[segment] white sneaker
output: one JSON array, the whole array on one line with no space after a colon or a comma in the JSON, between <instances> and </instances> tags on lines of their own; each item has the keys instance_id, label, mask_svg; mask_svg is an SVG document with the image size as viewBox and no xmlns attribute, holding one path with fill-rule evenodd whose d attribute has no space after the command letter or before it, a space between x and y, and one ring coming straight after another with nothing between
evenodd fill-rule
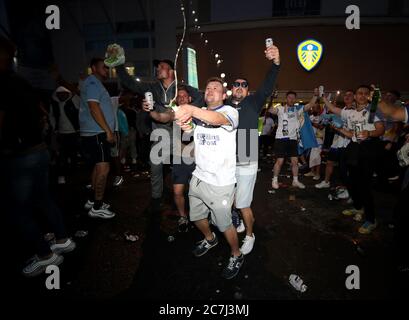
<instances>
[{"instance_id":1,"label":"white sneaker","mask_svg":"<svg viewBox=\"0 0 409 320\"><path fill-rule=\"evenodd\" d=\"M273 178L272 183L272 188L276 190L279 189L279 185L278 180L274 180Z\"/></svg>"},{"instance_id":2,"label":"white sneaker","mask_svg":"<svg viewBox=\"0 0 409 320\"><path fill-rule=\"evenodd\" d=\"M66 184L66 181L65 176L59 176L58 179L58 184Z\"/></svg>"},{"instance_id":3,"label":"white sneaker","mask_svg":"<svg viewBox=\"0 0 409 320\"><path fill-rule=\"evenodd\" d=\"M93 201L87 200L86 204L84 205L84 209L89 210L93 207L94 203ZM106 203L103 203L102 206L103 209L109 209L110 207L110 205Z\"/></svg>"},{"instance_id":4,"label":"white sneaker","mask_svg":"<svg viewBox=\"0 0 409 320\"><path fill-rule=\"evenodd\" d=\"M313 179L315 181L319 181L321 177L319 176L314 176Z\"/></svg>"},{"instance_id":5,"label":"white sneaker","mask_svg":"<svg viewBox=\"0 0 409 320\"><path fill-rule=\"evenodd\" d=\"M106 219L110 219L115 217L115 213L106 208L101 207L100 209L96 209L92 208L88 211L88 215L93 218L99 218Z\"/></svg>"},{"instance_id":6,"label":"white sneaker","mask_svg":"<svg viewBox=\"0 0 409 320\"><path fill-rule=\"evenodd\" d=\"M306 188L305 185L298 181L293 181L292 186L300 189L304 189Z\"/></svg>"},{"instance_id":7,"label":"white sneaker","mask_svg":"<svg viewBox=\"0 0 409 320\"><path fill-rule=\"evenodd\" d=\"M325 189L330 188L330 182L327 182L324 180L322 181L318 184L315 185L315 188L320 189Z\"/></svg>"},{"instance_id":8,"label":"white sneaker","mask_svg":"<svg viewBox=\"0 0 409 320\"><path fill-rule=\"evenodd\" d=\"M243 244L240 249L240 250L244 256L248 254L252 251L255 241L255 236L253 232L252 236L246 236L244 240L243 239Z\"/></svg>"},{"instance_id":9,"label":"white sneaker","mask_svg":"<svg viewBox=\"0 0 409 320\"><path fill-rule=\"evenodd\" d=\"M240 224L236 229L237 233L243 233L245 230L245 226L243 221L241 218L240 223Z\"/></svg>"},{"instance_id":10,"label":"white sneaker","mask_svg":"<svg viewBox=\"0 0 409 320\"><path fill-rule=\"evenodd\" d=\"M34 256L29 263L22 271L23 275L27 277L34 277L41 274L46 270L47 266L52 265L58 266L59 265L63 262L64 259L65 258L55 253L53 253L51 257L47 259L41 259L37 256Z\"/></svg>"},{"instance_id":11,"label":"white sneaker","mask_svg":"<svg viewBox=\"0 0 409 320\"><path fill-rule=\"evenodd\" d=\"M121 176L116 176L114 179L113 185L116 187L118 187L122 185L124 181L124 178Z\"/></svg>"},{"instance_id":12,"label":"white sneaker","mask_svg":"<svg viewBox=\"0 0 409 320\"><path fill-rule=\"evenodd\" d=\"M76 243L69 238L63 243L59 244L60 243L55 243L50 246L51 251L52 251L57 254L67 253L73 251L76 247Z\"/></svg>"}]
</instances>

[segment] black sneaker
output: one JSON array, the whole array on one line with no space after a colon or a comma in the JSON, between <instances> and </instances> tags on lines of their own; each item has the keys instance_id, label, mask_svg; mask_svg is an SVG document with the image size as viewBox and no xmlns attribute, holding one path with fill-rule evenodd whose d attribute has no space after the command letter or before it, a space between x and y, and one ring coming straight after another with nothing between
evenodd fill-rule
<instances>
[{"instance_id":1,"label":"black sneaker","mask_svg":"<svg viewBox=\"0 0 409 320\"><path fill-rule=\"evenodd\" d=\"M224 269L222 273L222 277L226 279L231 279L235 277L239 272L241 267L244 262L244 256L242 253L240 256L234 257L236 256L231 256L228 264Z\"/></svg>"},{"instance_id":2,"label":"black sneaker","mask_svg":"<svg viewBox=\"0 0 409 320\"><path fill-rule=\"evenodd\" d=\"M193 251L193 254L197 257L203 256L205 254L212 248L218 244L218 240L215 234L213 232L213 237L214 237L212 241L209 241L205 239L197 243L197 245Z\"/></svg>"},{"instance_id":3,"label":"black sneaker","mask_svg":"<svg viewBox=\"0 0 409 320\"><path fill-rule=\"evenodd\" d=\"M231 214L232 212L232 220L233 224L236 229L241 225L241 219L239 210L238 210L235 208L233 208Z\"/></svg>"},{"instance_id":4,"label":"black sneaker","mask_svg":"<svg viewBox=\"0 0 409 320\"><path fill-rule=\"evenodd\" d=\"M181 216L178 221L178 231L182 233L184 233L188 231L189 225L189 221L186 216Z\"/></svg>"}]
</instances>

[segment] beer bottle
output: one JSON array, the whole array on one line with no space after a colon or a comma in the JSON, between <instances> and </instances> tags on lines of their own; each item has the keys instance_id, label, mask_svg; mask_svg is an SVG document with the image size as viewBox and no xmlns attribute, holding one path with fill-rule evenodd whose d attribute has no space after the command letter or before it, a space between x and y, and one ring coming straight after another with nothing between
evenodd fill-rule
<instances>
[{"instance_id":1,"label":"beer bottle","mask_svg":"<svg viewBox=\"0 0 409 320\"><path fill-rule=\"evenodd\" d=\"M380 101L381 93L379 87L376 87L374 90L370 107L370 113L368 123L374 123L374 120L379 102Z\"/></svg>"}]
</instances>

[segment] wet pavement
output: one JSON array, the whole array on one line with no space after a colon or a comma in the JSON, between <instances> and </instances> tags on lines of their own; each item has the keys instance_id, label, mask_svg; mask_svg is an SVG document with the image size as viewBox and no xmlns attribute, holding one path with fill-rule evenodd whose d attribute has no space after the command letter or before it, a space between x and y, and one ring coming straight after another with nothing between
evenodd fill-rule
<instances>
[{"instance_id":1,"label":"wet pavement","mask_svg":"<svg viewBox=\"0 0 409 320\"><path fill-rule=\"evenodd\" d=\"M107 199L118 216L111 220L90 219L82 207L85 202L87 175L83 168L78 169L65 186L52 186L58 203L63 211L69 231L73 234L82 229L89 234L82 238L74 237L78 249L65 255L65 262L60 266L61 290L49 290L45 288L46 275L31 279L24 279L19 272L24 251L14 252L16 263L11 266L9 292L17 296L33 294L46 297L88 299L96 298L182 300L305 300L316 299L334 300L391 299L400 297L406 286L396 271L396 263L393 252L393 231L387 227L395 201L394 193L376 193L376 203L379 225L373 234L364 236L358 233L359 223L341 214L342 210L350 206L344 201L328 201L328 190L318 190L314 188L315 181L305 177L300 180L308 186L306 190L293 189L285 167L281 178L282 188L271 193L272 161L262 161L256 185L253 206L256 217L255 229L256 241L253 251L245 257L245 262L238 276L231 280L225 280L219 275L228 260L229 248L222 234L218 233L220 244L198 259L191 252L196 242L202 239L200 233L193 227L186 233L178 233L177 228L177 218L172 202L169 175L166 179L167 188L158 214L150 204L150 183L148 173L125 173L125 182L120 188L110 188L107 193ZM360 268L360 290L347 290L345 284L347 278L346 269L351 264ZM298 274L309 288L305 293L299 293L288 284L289 274ZM138 236L132 241L127 240L126 235Z\"/></svg>"}]
</instances>

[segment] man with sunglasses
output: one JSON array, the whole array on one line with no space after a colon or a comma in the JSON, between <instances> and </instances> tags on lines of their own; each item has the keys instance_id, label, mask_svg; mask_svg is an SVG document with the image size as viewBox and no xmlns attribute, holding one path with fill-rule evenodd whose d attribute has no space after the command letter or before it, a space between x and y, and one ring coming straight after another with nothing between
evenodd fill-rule
<instances>
[{"instance_id":1,"label":"man with sunglasses","mask_svg":"<svg viewBox=\"0 0 409 320\"><path fill-rule=\"evenodd\" d=\"M239 121L237 140L237 153L236 176L237 184L235 198L235 207L240 211L243 218L246 229L246 236L240 249L244 255L248 254L252 251L255 241L255 236L253 232L253 227L255 220L251 207L253 195L258 169L258 123L259 115L264 105L267 98L270 97L275 85L280 66L280 55L277 46L270 46L264 52L267 59L273 62L263 82L257 91L253 95L249 95L249 82L243 77L237 78L234 82L232 88L232 96L228 104L236 108L239 113L240 123Z\"/></svg>"}]
</instances>

